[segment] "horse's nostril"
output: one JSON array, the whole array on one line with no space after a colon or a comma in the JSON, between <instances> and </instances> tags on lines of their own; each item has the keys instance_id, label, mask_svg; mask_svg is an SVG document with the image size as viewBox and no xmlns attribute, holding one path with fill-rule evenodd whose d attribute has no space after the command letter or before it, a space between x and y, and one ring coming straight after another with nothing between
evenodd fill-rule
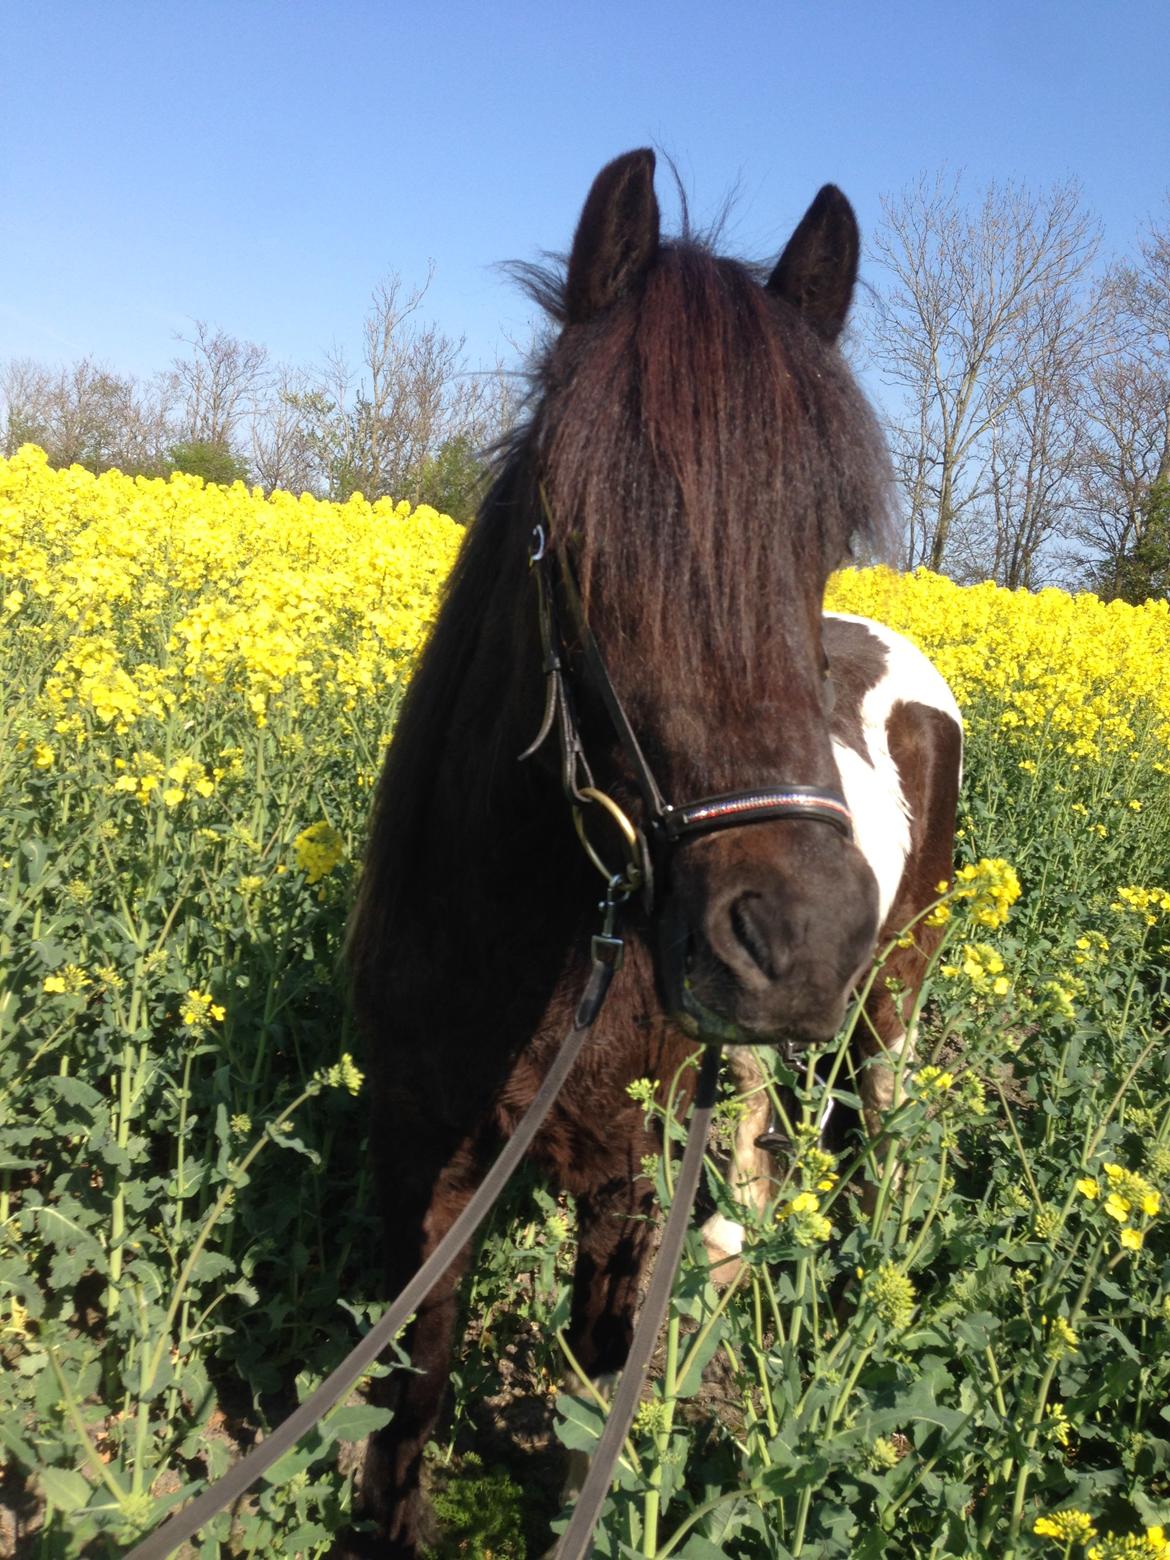
<instances>
[{"instance_id":1,"label":"horse's nostril","mask_svg":"<svg viewBox=\"0 0 1170 1560\"><path fill-rule=\"evenodd\" d=\"M737 943L748 955L753 963L769 981L776 981L779 977L773 940L769 937L760 922L757 903L759 895L743 894L733 901L729 910L731 929Z\"/></svg>"}]
</instances>

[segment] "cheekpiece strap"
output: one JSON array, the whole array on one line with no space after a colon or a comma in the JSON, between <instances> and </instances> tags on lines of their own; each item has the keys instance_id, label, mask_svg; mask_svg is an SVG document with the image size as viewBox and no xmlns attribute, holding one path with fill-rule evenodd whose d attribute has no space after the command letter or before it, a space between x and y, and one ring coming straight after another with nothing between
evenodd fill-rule
<instances>
[{"instance_id":1,"label":"cheekpiece strap","mask_svg":"<svg viewBox=\"0 0 1170 1560\"><path fill-rule=\"evenodd\" d=\"M665 808L657 820L666 836L672 840L723 828L782 819L809 819L830 824L848 840L853 838L851 814L843 799L834 792L811 786L792 785L779 788L764 788L715 796L682 806Z\"/></svg>"}]
</instances>

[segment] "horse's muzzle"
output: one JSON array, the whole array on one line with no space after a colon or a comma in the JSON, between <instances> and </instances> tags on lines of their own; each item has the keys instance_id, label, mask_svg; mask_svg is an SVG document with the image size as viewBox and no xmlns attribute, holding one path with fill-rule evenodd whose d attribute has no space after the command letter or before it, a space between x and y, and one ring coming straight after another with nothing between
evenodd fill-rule
<instances>
[{"instance_id":1,"label":"horse's muzzle","mask_svg":"<svg viewBox=\"0 0 1170 1560\"><path fill-rule=\"evenodd\" d=\"M718 852L696 859L693 872L678 874L659 915L658 977L665 1009L685 1031L703 1043L750 1043L792 1048L828 1042L840 1026L856 979L871 962L878 928L877 889L871 872L853 847L842 847L835 884L824 883L814 871L795 885L784 876L756 869L725 874L718 871Z\"/></svg>"}]
</instances>

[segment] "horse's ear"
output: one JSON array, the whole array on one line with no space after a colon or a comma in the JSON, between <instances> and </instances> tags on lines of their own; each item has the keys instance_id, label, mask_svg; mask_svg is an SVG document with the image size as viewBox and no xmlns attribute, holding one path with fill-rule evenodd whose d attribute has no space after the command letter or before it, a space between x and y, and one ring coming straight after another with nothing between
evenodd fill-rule
<instances>
[{"instance_id":1,"label":"horse's ear","mask_svg":"<svg viewBox=\"0 0 1170 1560\"><path fill-rule=\"evenodd\" d=\"M829 184L819 191L788 243L767 284L769 290L791 303L819 335L834 342L844 325L858 271L860 244L857 222L849 202L836 186Z\"/></svg>"},{"instance_id":2,"label":"horse's ear","mask_svg":"<svg viewBox=\"0 0 1170 1560\"><path fill-rule=\"evenodd\" d=\"M655 258L659 242L659 210L653 187L655 155L651 149L640 149L616 158L598 173L583 208L570 254L566 290L566 314L568 324L587 322L628 292Z\"/></svg>"}]
</instances>

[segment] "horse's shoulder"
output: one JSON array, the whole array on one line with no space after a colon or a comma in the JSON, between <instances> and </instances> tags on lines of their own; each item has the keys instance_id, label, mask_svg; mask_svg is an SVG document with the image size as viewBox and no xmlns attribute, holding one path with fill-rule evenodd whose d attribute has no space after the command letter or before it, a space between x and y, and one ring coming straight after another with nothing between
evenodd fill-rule
<instances>
[{"instance_id":1,"label":"horse's shoulder","mask_svg":"<svg viewBox=\"0 0 1170 1560\"><path fill-rule=\"evenodd\" d=\"M825 613L823 621L823 639L835 686L838 710L842 716L851 714L865 726L887 725L895 705L920 705L940 712L962 727L962 717L951 689L928 656L907 637L873 619L851 614Z\"/></svg>"}]
</instances>

